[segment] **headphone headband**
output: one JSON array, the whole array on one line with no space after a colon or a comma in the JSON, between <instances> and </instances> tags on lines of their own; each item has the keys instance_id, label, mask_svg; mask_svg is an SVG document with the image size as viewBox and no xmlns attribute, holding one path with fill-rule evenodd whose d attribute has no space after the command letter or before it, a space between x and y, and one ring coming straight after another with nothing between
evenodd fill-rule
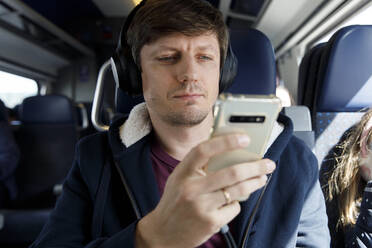
<instances>
[{"instance_id":1,"label":"headphone headband","mask_svg":"<svg viewBox=\"0 0 372 248\"><path fill-rule=\"evenodd\" d=\"M122 47L122 44L126 45L124 46L129 46L127 43L126 35L127 35L126 33L129 28L129 27L133 20L135 15L140 8L145 5L146 0L142 0L139 4L135 6L133 10L130 12L125 21L122 27L120 32L118 44L117 49ZM124 38L124 42L123 44L123 40Z\"/></svg>"}]
</instances>

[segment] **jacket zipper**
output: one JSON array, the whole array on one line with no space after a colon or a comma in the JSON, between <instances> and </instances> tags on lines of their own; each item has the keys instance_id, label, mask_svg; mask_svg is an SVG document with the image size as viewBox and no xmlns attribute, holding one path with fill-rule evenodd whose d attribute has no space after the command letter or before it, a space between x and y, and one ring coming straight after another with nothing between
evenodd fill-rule
<instances>
[{"instance_id":1,"label":"jacket zipper","mask_svg":"<svg viewBox=\"0 0 372 248\"><path fill-rule=\"evenodd\" d=\"M257 201L256 205L251 215L247 226L245 230L245 233L241 248L245 248L244 247L248 239L248 235L249 231L250 230L253 223L253 221L260 205L264 194L267 187L271 179L272 175L272 173L268 178L268 179L260 195L258 200Z\"/></svg>"},{"instance_id":2,"label":"jacket zipper","mask_svg":"<svg viewBox=\"0 0 372 248\"><path fill-rule=\"evenodd\" d=\"M138 206L135 201L132 193L121 170L120 169L120 168L116 161L114 161L115 166L118 172L127 194L130 200L131 204L132 207L135 213L138 220L142 217L141 216ZM229 247L233 247L233 244L231 240L227 239L228 244L229 242ZM230 236L233 238L231 235Z\"/></svg>"},{"instance_id":3,"label":"jacket zipper","mask_svg":"<svg viewBox=\"0 0 372 248\"><path fill-rule=\"evenodd\" d=\"M140 211L131 191L130 190L125 178L119 166L115 160L114 162L115 166L120 176L121 180L123 184L127 194L130 200L131 204L132 207L134 211L138 221L141 217Z\"/></svg>"},{"instance_id":4,"label":"jacket zipper","mask_svg":"<svg viewBox=\"0 0 372 248\"><path fill-rule=\"evenodd\" d=\"M132 193L121 170L116 161L114 161L115 166L119 173L120 177L131 203L131 205L135 213L138 220L142 217L141 216L138 206L135 201ZM248 234L249 230L251 227L252 223L260 204L267 186L270 182L271 176L270 176L263 190L262 191L251 216L248 224L245 230L245 233L241 248L244 248L245 244L247 241ZM232 246L232 241L228 240L228 241Z\"/></svg>"}]
</instances>

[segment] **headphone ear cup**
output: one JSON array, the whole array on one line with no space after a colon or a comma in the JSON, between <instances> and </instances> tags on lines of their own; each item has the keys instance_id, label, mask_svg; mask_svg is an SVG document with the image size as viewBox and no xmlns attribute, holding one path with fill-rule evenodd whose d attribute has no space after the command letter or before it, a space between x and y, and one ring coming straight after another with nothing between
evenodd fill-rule
<instances>
[{"instance_id":1,"label":"headphone ear cup","mask_svg":"<svg viewBox=\"0 0 372 248\"><path fill-rule=\"evenodd\" d=\"M123 81L123 77L125 70L124 66L120 60L120 55L119 57L118 52L114 52L114 53L110 60L111 64L111 67L113 75L116 85L117 88L121 88L125 85L120 85L120 82Z\"/></svg>"},{"instance_id":2,"label":"headphone ear cup","mask_svg":"<svg viewBox=\"0 0 372 248\"><path fill-rule=\"evenodd\" d=\"M122 27L120 31L119 39L117 48L114 53L111 59L111 64L112 70L117 87L118 87L129 95L133 96L142 94L142 86L141 73L134 61L131 51L131 49L127 43L126 39L126 35L128 28L134 17L136 13L146 2L146 0L142 0L129 14Z\"/></svg>"},{"instance_id":3,"label":"headphone ear cup","mask_svg":"<svg viewBox=\"0 0 372 248\"><path fill-rule=\"evenodd\" d=\"M128 50L122 49L118 48L115 52L112 57L110 61L111 61L111 66L113 74L116 84L116 86L128 94L133 96L142 94L142 87L141 74L137 66L134 62L132 58L131 54L128 54Z\"/></svg>"},{"instance_id":4,"label":"headphone ear cup","mask_svg":"<svg viewBox=\"0 0 372 248\"><path fill-rule=\"evenodd\" d=\"M127 93L132 96L135 96L142 95L142 82L141 71L140 71L131 54L130 55L126 55L122 57L123 56L119 56L125 61L127 70L126 71L128 83L126 84L130 85L130 89L128 89Z\"/></svg>"},{"instance_id":5,"label":"headphone ear cup","mask_svg":"<svg viewBox=\"0 0 372 248\"><path fill-rule=\"evenodd\" d=\"M229 42L226 58L223 66L221 70L220 76L219 89L219 93L221 93L226 90L232 85L233 81L237 74L238 66L238 61L233 51L230 43Z\"/></svg>"}]
</instances>

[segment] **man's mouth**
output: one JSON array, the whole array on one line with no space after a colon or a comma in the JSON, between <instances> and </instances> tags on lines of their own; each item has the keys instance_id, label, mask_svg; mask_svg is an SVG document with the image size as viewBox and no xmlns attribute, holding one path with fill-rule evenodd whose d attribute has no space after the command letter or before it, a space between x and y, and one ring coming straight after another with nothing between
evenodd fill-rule
<instances>
[{"instance_id":1,"label":"man's mouth","mask_svg":"<svg viewBox=\"0 0 372 248\"><path fill-rule=\"evenodd\" d=\"M203 94L197 93L185 93L183 94L178 94L174 96L174 98L182 100L195 100L204 96Z\"/></svg>"}]
</instances>

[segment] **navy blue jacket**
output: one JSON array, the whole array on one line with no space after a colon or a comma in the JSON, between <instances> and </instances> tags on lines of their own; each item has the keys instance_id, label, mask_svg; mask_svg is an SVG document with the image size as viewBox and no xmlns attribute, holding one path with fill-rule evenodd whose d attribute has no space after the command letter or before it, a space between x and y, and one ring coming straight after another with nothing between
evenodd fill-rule
<instances>
[{"instance_id":1,"label":"navy blue jacket","mask_svg":"<svg viewBox=\"0 0 372 248\"><path fill-rule=\"evenodd\" d=\"M119 128L123 123L125 119L120 119L111 125L109 132L101 133L91 136L80 141L77 147L75 162L64 184L63 193L43 230L38 238L31 247L134 247L135 230L138 219L153 210L159 201L159 194L150 159L150 135L146 136L127 148L122 143L119 137ZM304 143L292 135L293 130L291 121L287 117L281 116L278 120L286 126L284 130L268 150L265 156L276 162L277 167L267 188L250 230L246 233L247 224L260 194L261 190L254 192L247 201L241 203L241 212L232 222L232 233L239 247L294 247L295 245L303 247L329 247L329 235L326 218L324 199L319 186L317 161L313 154ZM107 163L111 156L116 162L123 176L124 184L113 162ZM135 212L131 201L135 202L138 208Z\"/></svg>"}]
</instances>

